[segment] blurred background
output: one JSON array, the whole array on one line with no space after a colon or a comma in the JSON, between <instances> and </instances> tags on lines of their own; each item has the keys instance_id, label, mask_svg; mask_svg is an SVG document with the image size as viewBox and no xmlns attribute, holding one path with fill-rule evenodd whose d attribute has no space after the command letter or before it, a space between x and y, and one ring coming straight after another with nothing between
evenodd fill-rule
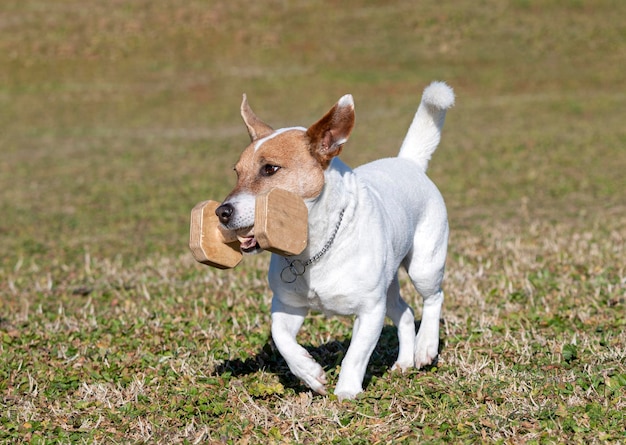
<instances>
[{"instance_id":1,"label":"blurred background","mask_svg":"<svg viewBox=\"0 0 626 445\"><path fill-rule=\"evenodd\" d=\"M442 142L428 171L447 198L453 229L477 230L496 221L524 222L537 218L578 221L625 217L624 194L626 163L626 78L623 69L626 58L626 4L618 0L578 1L523 0L463 2L415 1L277 1L117 0L104 2L91 0L4 0L0 12L0 261L5 268L24 260L72 263L87 253L99 257L121 256L130 263L149 255L168 256L186 255L189 210L200 199L221 199L234 183L232 167L249 140L238 113L244 91L258 115L274 127L312 124L344 93L354 94L358 122L342 158L354 166L379 157L396 155L424 88L431 80L445 80L456 90L457 106L449 112Z\"/></svg>"}]
</instances>

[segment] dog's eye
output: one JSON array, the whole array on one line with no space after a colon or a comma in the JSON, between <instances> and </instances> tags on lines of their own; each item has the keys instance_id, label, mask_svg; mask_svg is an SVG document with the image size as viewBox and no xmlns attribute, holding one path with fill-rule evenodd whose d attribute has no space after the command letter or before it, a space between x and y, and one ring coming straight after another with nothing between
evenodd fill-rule
<instances>
[{"instance_id":1,"label":"dog's eye","mask_svg":"<svg viewBox=\"0 0 626 445\"><path fill-rule=\"evenodd\" d=\"M266 164L261 167L261 171L260 172L262 176L271 176L275 174L281 167L275 165L267 164Z\"/></svg>"}]
</instances>

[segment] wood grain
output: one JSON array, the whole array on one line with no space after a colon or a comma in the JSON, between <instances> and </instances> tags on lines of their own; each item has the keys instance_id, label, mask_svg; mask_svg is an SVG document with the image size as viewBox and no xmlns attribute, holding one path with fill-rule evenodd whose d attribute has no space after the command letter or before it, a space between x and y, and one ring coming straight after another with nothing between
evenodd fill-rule
<instances>
[{"instance_id":1,"label":"wood grain","mask_svg":"<svg viewBox=\"0 0 626 445\"><path fill-rule=\"evenodd\" d=\"M302 252L306 247L308 238L308 210L302 199L298 196L285 190L279 189L272 189L267 193L257 196L255 212L255 237L262 248L281 255L296 255Z\"/></svg>"},{"instance_id":2,"label":"wood grain","mask_svg":"<svg viewBox=\"0 0 626 445\"><path fill-rule=\"evenodd\" d=\"M222 269L233 268L242 260L242 254L239 247L240 244L235 235L222 229L217 216L214 211L221 203L215 201L209 200L198 203L191 211L190 234L189 246L196 261L214 267Z\"/></svg>"}]
</instances>

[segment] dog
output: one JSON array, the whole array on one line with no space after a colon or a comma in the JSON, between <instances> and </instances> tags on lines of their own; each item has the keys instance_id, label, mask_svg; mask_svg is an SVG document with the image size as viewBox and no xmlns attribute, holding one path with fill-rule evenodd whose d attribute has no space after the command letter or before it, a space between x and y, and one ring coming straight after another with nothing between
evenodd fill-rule
<instances>
[{"instance_id":1,"label":"dog","mask_svg":"<svg viewBox=\"0 0 626 445\"><path fill-rule=\"evenodd\" d=\"M334 393L341 400L354 398L360 393L368 362L380 336L386 315L396 324L400 350L392 369L404 371L412 367L420 368L433 364L438 357L440 316L444 297L442 289L449 231L445 203L438 189L425 173L432 154L438 146L447 110L455 104L454 90L443 82L433 82L424 90L422 98L397 157L377 160L352 170L338 158L356 122L352 95L345 95L318 121L309 127L292 127L275 130L258 118L249 105L245 93L241 106L241 114L252 142L242 153L234 169L237 175L236 186L215 211L225 229L237 232L243 254L257 253L261 250L254 236L255 196L275 187L300 195L308 209L308 246L301 254L287 258L272 253L268 275L269 284L273 295L271 310L271 334L277 348L286 361L291 372L317 393L325 396L327 382L324 370L295 339L309 310L320 311L327 315L355 316L351 342L343 360ZM416 335L413 311L400 295L398 272L403 266L423 301L422 319Z\"/></svg>"}]
</instances>

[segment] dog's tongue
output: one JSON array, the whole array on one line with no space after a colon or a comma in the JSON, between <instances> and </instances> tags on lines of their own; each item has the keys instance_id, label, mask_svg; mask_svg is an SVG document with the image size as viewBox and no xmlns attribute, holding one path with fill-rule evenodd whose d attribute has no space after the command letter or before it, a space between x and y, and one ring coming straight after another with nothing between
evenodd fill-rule
<instances>
[{"instance_id":1,"label":"dog's tongue","mask_svg":"<svg viewBox=\"0 0 626 445\"><path fill-rule=\"evenodd\" d=\"M242 249L245 250L254 248L256 245L256 240L254 236L249 236L241 237L243 236L238 236L240 243Z\"/></svg>"}]
</instances>

